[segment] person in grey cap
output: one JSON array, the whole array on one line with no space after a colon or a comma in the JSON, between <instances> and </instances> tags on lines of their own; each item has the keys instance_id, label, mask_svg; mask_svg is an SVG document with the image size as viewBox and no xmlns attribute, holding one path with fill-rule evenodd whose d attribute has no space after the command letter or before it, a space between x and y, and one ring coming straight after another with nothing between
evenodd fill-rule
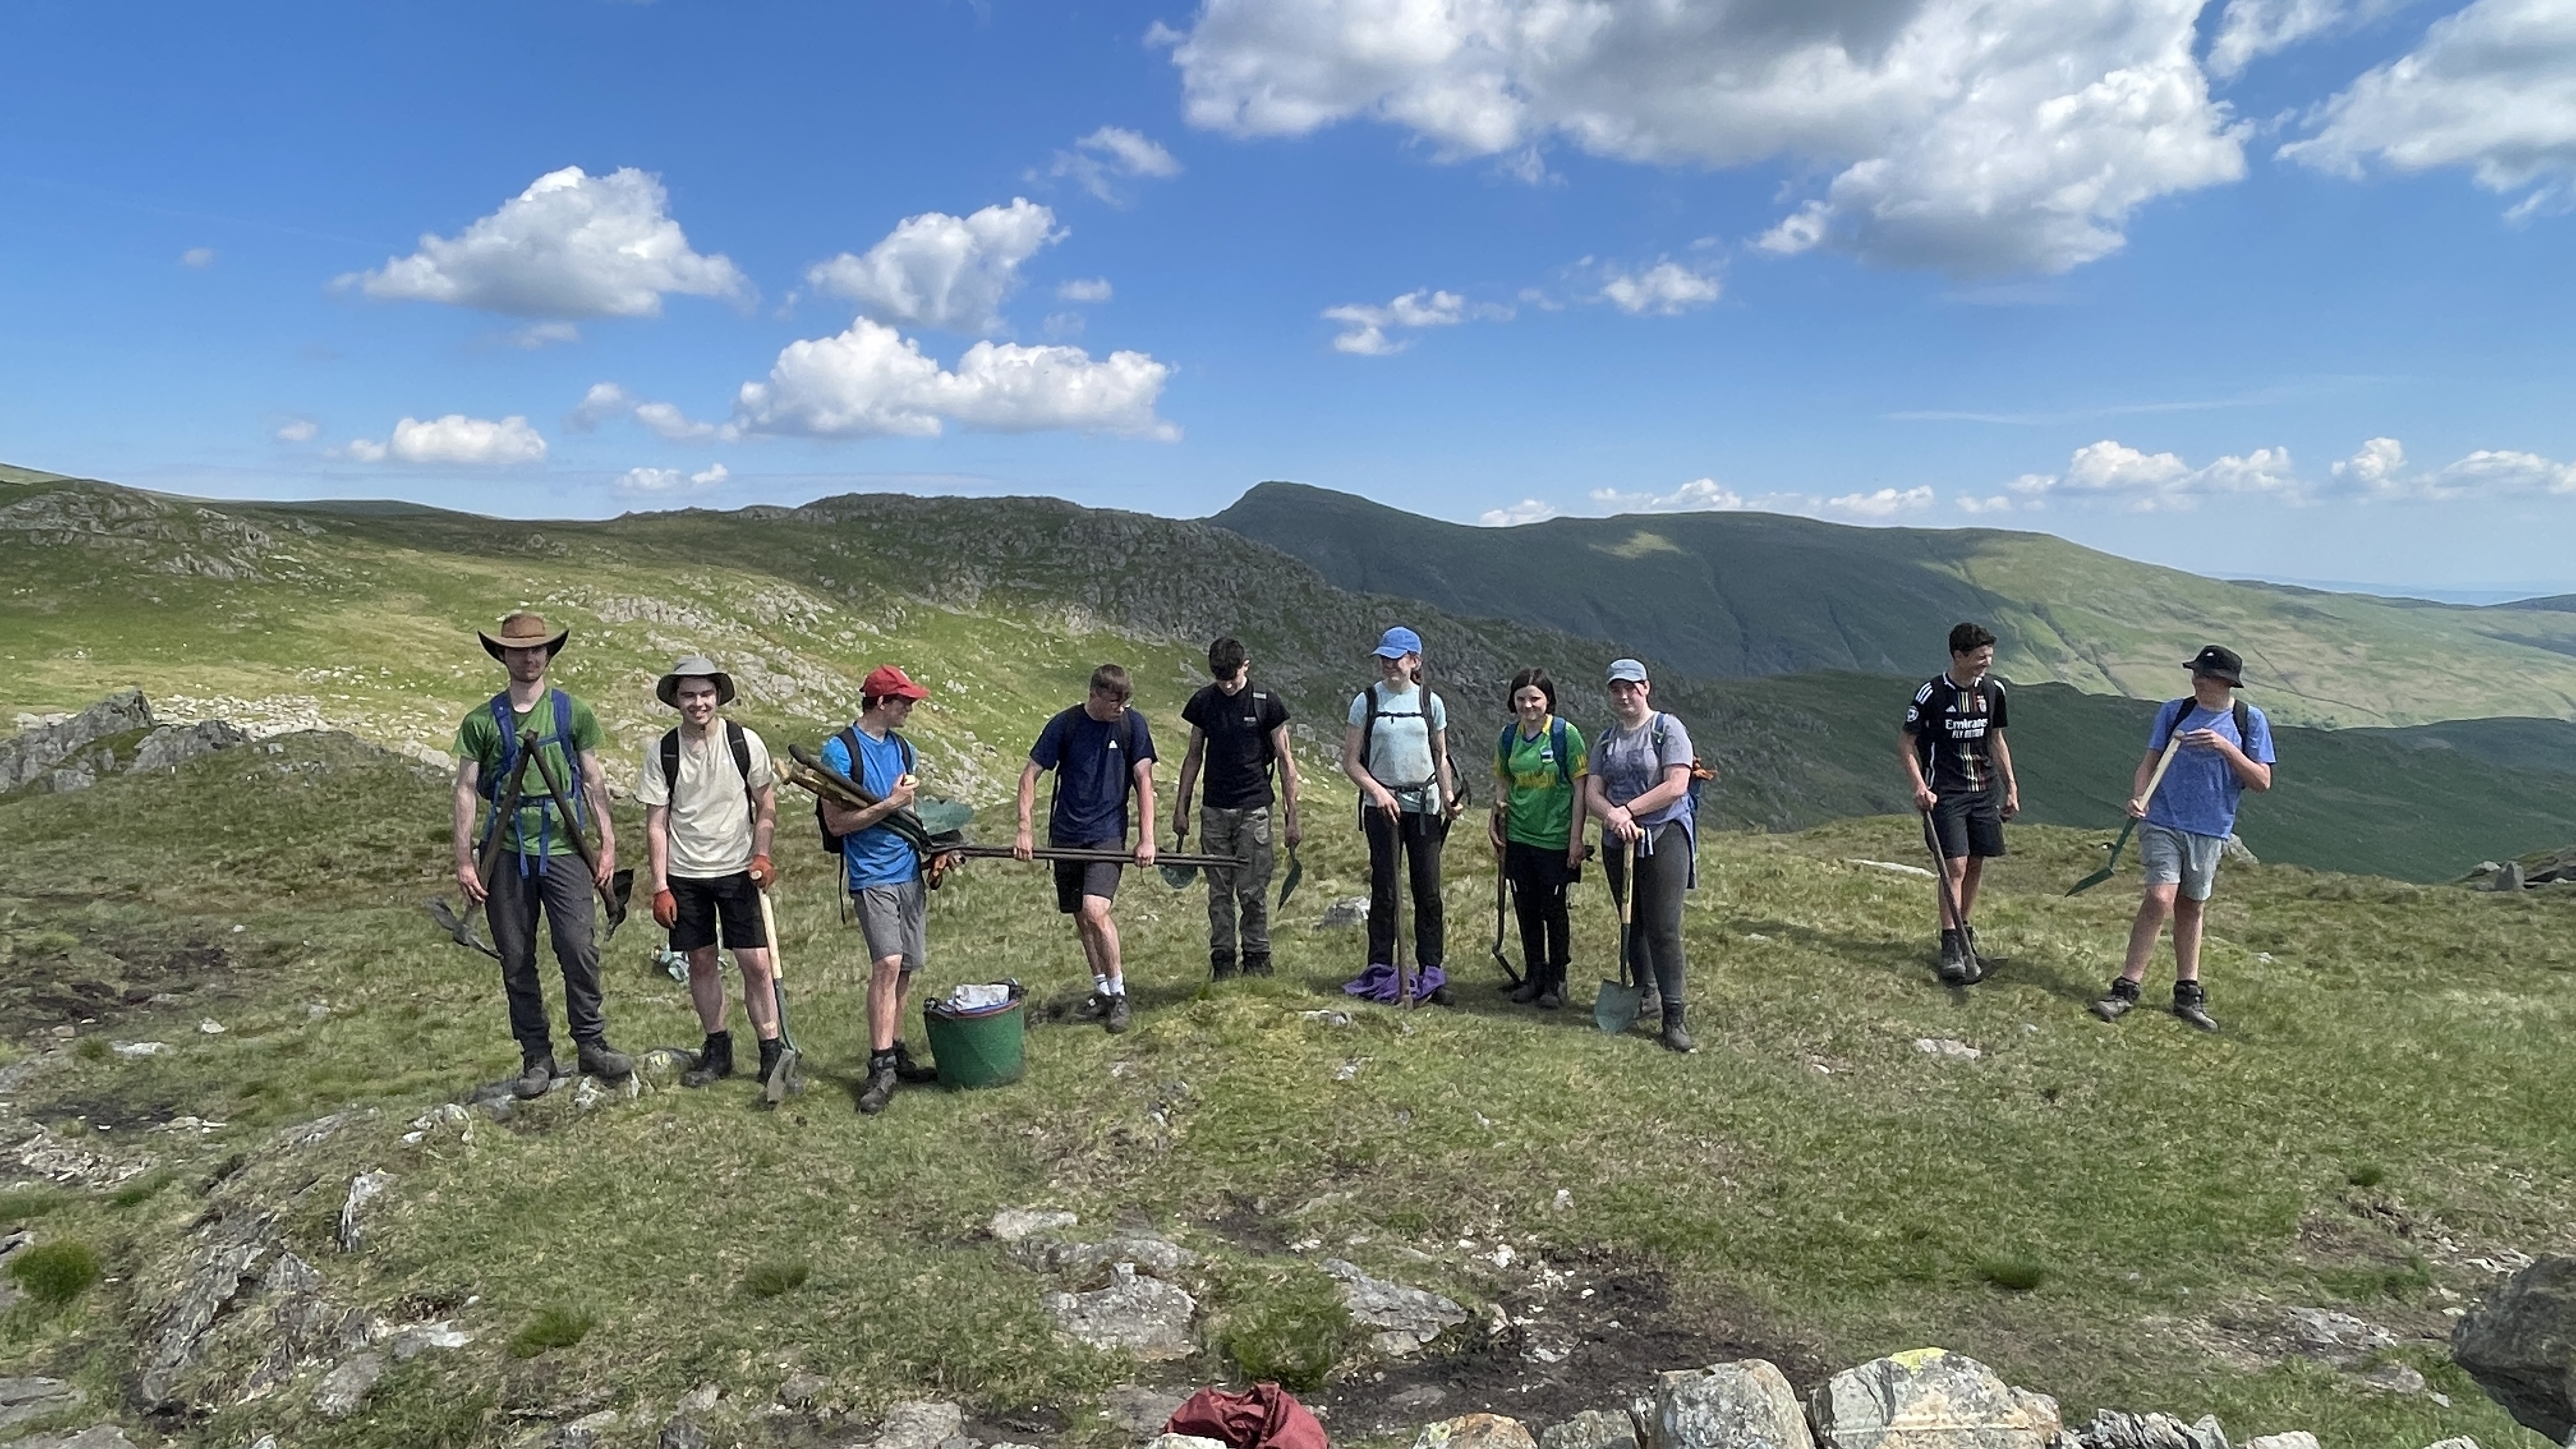
<instances>
[{"instance_id":1,"label":"person in grey cap","mask_svg":"<svg viewBox=\"0 0 2576 1449\"><path fill-rule=\"evenodd\" d=\"M1660 1043L1679 1053L1696 1049L1685 1027L1685 960L1682 931L1684 893L1695 886L1697 782L1703 778L1688 731L1677 718L1653 708L1647 671L1639 660L1621 657L1608 666L1606 683L1612 720L1592 749L1586 781L1587 810L1605 821L1605 870L1614 891L1632 891L1627 958L1646 988L1640 1017L1661 1016Z\"/></svg>"},{"instance_id":2,"label":"person in grey cap","mask_svg":"<svg viewBox=\"0 0 2576 1449\"><path fill-rule=\"evenodd\" d=\"M2171 921L2177 975L2171 1008L2176 1016L2200 1030L2217 1031L2198 972L2204 919L2226 841L2233 832L2239 799L2245 790L2269 791L2276 757L2267 720L2262 712L2232 695L2242 684L2242 659L2233 651L2213 643L2184 666L2192 671L2193 694L2160 707L2134 777L2128 813L2139 821L2137 832L2146 884L2132 928L2122 972L2090 1010L2104 1021L2115 1021L2139 1003L2146 967L2167 919Z\"/></svg>"},{"instance_id":3,"label":"person in grey cap","mask_svg":"<svg viewBox=\"0 0 2576 1449\"><path fill-rule=\"evenodd\" d=\"M684 1086L701 1087L733 1074L735 1068L718 947L732 950L743 977L746 1012L757 1035L763 1083L781 1052L777 1000L758 895L776 879L770 853L776 821L776 777L770 754L758 734L717 713L737 695L732 678L704 656L682 658L656 683L657 698L679 711L681 723L646 754L635 798L645 809L654 920L669 933L670 949L688 958L690 994L706 1034L697 1064L681 1076Z\"/></svg>"}]
</instances>

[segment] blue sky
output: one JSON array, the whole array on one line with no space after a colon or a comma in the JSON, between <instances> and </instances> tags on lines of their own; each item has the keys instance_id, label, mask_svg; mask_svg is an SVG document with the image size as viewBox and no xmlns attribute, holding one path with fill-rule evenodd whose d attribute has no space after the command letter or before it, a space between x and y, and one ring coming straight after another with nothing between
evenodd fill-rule
<instances>
[{"instance_id":1,"label":"blue sky","mask_svg":"<svg viewBox=\"0 0 2576 1449\"><path fill-rule=\"evenodd\" d=\"M1294 478L1460 521L1689 507L1764 507L1862 523L2033 528L2202 572L2462 590L2576 590L2576 365L2576 2L2550 0L1738 0L1676 9L1621 0L1225 0L1159 5L529 1L474 6L36 4L0 11L14 85L0 144L0 461L230 497L400 496L519 517L784 501L864 488L1046 494L1179 516L1209 513L1261 478Z\"/></svg>"}]
</instances>

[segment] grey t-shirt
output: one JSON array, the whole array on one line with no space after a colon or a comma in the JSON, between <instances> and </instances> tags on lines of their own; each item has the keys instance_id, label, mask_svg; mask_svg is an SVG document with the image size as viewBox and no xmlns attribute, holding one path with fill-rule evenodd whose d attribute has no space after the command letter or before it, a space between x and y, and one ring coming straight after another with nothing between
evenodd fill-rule
<instances>
[{"instance_id":1,"label":"grey t-shirt","mask_svg":"<svg viewBox=\"0 0 2576 1449\"><path fill-rule=\"evenodd\" d=\"M1695 753L1686 727L1675 717L1658 711L1633 730L1610 724L1593 747L1590 763L1592 772L1601 782L1605 797L1612 805L1625 805L1661 783L1665 769L1674 764L1690 766ZM1683 818L1689 811L1687 792L1656 811L1634 817L1640 826L1652 827Z\"/></svg>"},{"instance_id":2,"label":"grey t-shirt","mask_svg":"<svg viewBox=\"0 0 2576 1449\"><path fill-rule=\"evenodd\" d=\"M1418 813L1437 813L1442 809L1431 745L1431 734L1447 730L1445 706L1439 696L1411 684L1399 689L1381 683L1353 698L1346 722L1367 732L1369 755L1363 763L1369 774L1394 794L1400 809ZM1368 730L1373 695L1378 716L1373 732Z\"/></svg>"}]
</instances>

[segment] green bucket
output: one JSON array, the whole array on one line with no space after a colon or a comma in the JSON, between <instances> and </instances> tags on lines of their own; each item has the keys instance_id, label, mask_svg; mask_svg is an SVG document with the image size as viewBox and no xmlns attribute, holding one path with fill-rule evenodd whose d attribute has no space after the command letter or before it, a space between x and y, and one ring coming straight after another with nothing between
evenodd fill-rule
<instances>
[{"instance_id":1,"label":"green bucket","mask_svg":"<svg viewBox=\"0 0 2576 1449\"><path fill-rule=\"evenodd\" d=\"M957 1015L948 1011L944 1002L926 1002L924 1009L926 1035L942 1085L953 1088L974 1089L1005 1085L1018 1081L1024 1073L1025 998L1015 982L1010 1003L1000 1010L974 1015Z\"/></svg>"}]
</instances>

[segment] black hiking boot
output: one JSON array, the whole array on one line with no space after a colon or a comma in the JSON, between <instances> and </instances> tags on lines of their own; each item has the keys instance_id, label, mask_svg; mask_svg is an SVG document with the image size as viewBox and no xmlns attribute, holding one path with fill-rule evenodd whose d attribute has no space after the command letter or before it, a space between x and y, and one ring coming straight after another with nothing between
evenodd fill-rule
<instances>
[{"instance_id":1,"label":"black hiking boot","mask_svg":"<svg viewBox=\"0 0 2576 1449\"><path fill-rule=\"evenodd\" d=\"M1255 977L1268 977L1273 975L1273 965L1267 952L1246 952L1243 958L1242 969L1244 975Z\"/></svg>"},{"instance_id":2,"label":"black hiking boot","mask_svg":"<svg viewBox=\"0 0 2576 1449\"><path fill-rule=\"evenodd\" d=\"M1668 1050L1686 1054L1695 1052L1696 1046L1680 1018L1676 1016L1665 1018L1658 1040L1660 1044Z\"/></svg>"},{"instance_id":3,"label":"black hiking boot","mask_svg":"<svg viewBox=\"0 0 2576 1449\"><path fill-rule=\"evenodd\" d=\"M2199 981L2176 981L2171 1009L2174 1015L2195 1028L2214 1033L2220 1030L2219 1024L2206 1012L2206 992Z\"/></svg>"},{"instance_id":4,"label":"black hiking boot","mask_svg":"<svg viewBox=\"0 0 2576 1449\"><path fill-rule=\"evenodd\" d=\"M1552 1011L1560 1009L1564 1006L1564 990L1561 984L1562 973L1543 984L1538 994L1534 999L1534 1005L1541 1010Z\"/></svg>"},{"instance_id":5,"label":"black hiking boot","mask_svg":"<svg viewBox=\"0 0 2576 1449\"><path fill-rule=\"evenodd\" d=\"M708 1033L695 1065L683 1073L680 1080L684 1087L701 1088L732 1075L735 1070L732 1048L732 1039L729 1032Z\"/></svg>"},{"instance_id":6,"label":"black hiking boot","mask_svg":"<svg viewBox=\"0 0 2576 1449\"><path fill-rule=\"evenodd\" d=\"M1953 987L1969 984L1970 978L1965 959L1965 943L1960 931L1954 928L1943 930L1941 934L1938 977L1943 985Z\"/></svg>"},{"instance_id":7,"label":"black hiking boot","mask_svg":"<svg viewBox=\"0 0 2576 1449\"><path fill-rule=\"evenodd\" d=\"M1455 1006L1455 998L1445 983L1435 988L1423 999L1431 1004L1446 1007Z\"/></svg>"},{"instance_id":8,"label":"black hiking boot","mask_svg":"<svg viewBox=\"0 0 2576 1449\"><path fill-rule=\"evenodd\" d=\"M604 1040L581 1043L577 1055L579 1071L608 1082L624 1081L632 1072L632 1061L627 1055L614 1049Z\"/></svg>"},{"instance_id":9,"label":"black hiking boot","mask_svg":"<svg viewBox=\"0 0 2576 1449\"><path fill-rule=\"evenodd\" d=\"M783 1053L783 1041L779 1037L759 1040L759 1067L756 1080L764 1087L768 1085L781 1060Z\"/></svg>"},{"instance_id":10,"label":"black hiking boot","mask_svg":"<svg viewBox=\"0 0 2576 1449\"><path fill-rule=\"evenodd\" d=\"M905 1041L897 1039L891 1049L897 1081L909 1084L921 1084L934 1083L939 1079L936 1067L920 1065L911 1055Z\"/></svg>"},{"instance_id":11,"label":"black hiking boot","mask_svg":"<svg viewBox=\"0 0 2576 1449\"><path fill-rule=\"evenodd\" d=\"M1103 1020L1106 1031L1111 1034L1122 1034L1128 1030L1131 1023L1131 1010L1127 994L1123 990L1108 997L1105 1006Z\"/></svg>"},{"instance_id":12,"label":"black hiking boot","mask_svg":"<svg viewBox=\"0 0 2576 1449\"><path fill-rule=\"evenodd\" d=\"M524 1053L522 1071L512 1082L512 1095L521 1100L531 1100L544 1096L550 1089L558 1073L554 1058L550 1049Z\"/></svg>"},{"instance_id":13,"label":"black hiking boot","mask_svg":"<svg viewBox=\"0 0 2576 1449\"><path fill-rule=\"evenodd\" d=\"M1237 976L1239 969L1236 957L1231 952L1219 952L1211 951L1211 979L1217 981L1227 980Z\"/></svg>"},{"instance_id":14,"label":"black hiking boot","mask_svg":"<svg viewBox=\"0 0 2576 1449\"><path fill-rule=\"evenodd\" d=\"M857 1108L864 1115L874 1115L883 1111L897 1088L898 1078L897 1058L892 1050L871 1055L866 1083L857 1099Z\"/></svg>"},{"instance_id":15,"label":"black hiking boot","mask_svg":"<svg viewBox=\"0 0 2576 1449\"><path fill-rule=\"evenodd\" d=\"M1537 973L1532 973L1520 985L1509 992L1507 999L1514 1004L1527 1005L1534 1004L1547 988Z\"/></svg>"},{"instance_id":16,"label":"black hiking boot","mask_svg":"<svg viewBox=\"0 0 2576 1449\"><path fill-rule=\"evenodd\" d=\"M1657 987L1650 985L1644 988L1644 993L1640 1000L1636 1020L1642 1023L1650 1023L1659 1021L1662 1013L1662 998Z\"/></svg>"},{"instance_id":17,"label":"black hiking boot","mask_svg":"<svg viewBox=\"0 0 2576 1449\"><path fill-rule=\"evenodd\" d=\"M2138 1004L2140 999L2140 983L2121 977L2114 979L2104 996L2090 1005L2091 1012L2104 1022L2115 1022Z\"/></svg>"}]
</instances>

